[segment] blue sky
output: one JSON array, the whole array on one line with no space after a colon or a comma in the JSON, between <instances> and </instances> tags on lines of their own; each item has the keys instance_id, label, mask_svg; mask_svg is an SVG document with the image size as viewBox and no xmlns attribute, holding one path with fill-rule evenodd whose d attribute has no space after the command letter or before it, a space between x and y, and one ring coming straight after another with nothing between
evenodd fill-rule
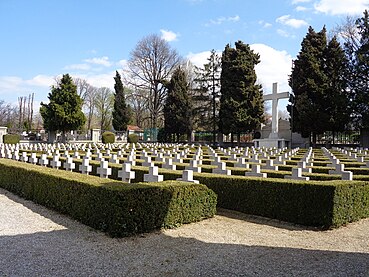
<instances>
[{"instance_id":1,"label":"blue sky","mask_svg":"<svg viewBox=\"0 0 369 277\"><path fill-rule=\"evenodd\" d=\"M261 55L261 63L257 68L259 82L263 85L265 93L270 93L272 82L278 82L281 90L289 90L287 80L292 60L298 53L302 39L306 34L308 25L319 31L325 24L328 30L343 22L347 15L361 16L364 10L369 8L369 0L260 0L256 1L242 0L114 0L65 0L61 1L45 0L0 0L0 99L15 104L19 96L26 96L31 93L35 93L36 104L42 101L47 101L47 95L55 77L68 72L75 77L85 78L91 85L113 87L115 70L121 70L139 40L150 34L159 34L184 57L199 65L205 63L211 49L222 51L227 43L234 44L238 39L248 44Z\"/></svg>"}]
</instances>

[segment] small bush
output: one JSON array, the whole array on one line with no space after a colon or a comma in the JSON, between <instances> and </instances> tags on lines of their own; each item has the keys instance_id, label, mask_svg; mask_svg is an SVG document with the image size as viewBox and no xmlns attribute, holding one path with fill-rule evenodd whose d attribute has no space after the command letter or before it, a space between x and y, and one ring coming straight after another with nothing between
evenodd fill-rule
<instances>
[{"instance_id":1,"label":"small bush","mask_svg":"<svg viewBox=\"0 0 369 277\"><path fill-rule=\"evenodd\" d=\"M16 134L7 134L3 136L3 143L8 144L15 144L19 143L20 139L20 136Z\"/></svg>"},{"instance_id":2,"label":"small bush","mask_svg":"<svg viewBox=\"0 0 369 277\"><path fill-rule=\"evenodd\" d=\"M105 131L102 135L102 143L114 143L115 141L115 134L111 132L106 131L106 133Z\"/></svg>"},{"instance_id":3,"label":"small bush","mask_svg":"<svg viewBox=\"0 0 369 277\"><path fill-rule=\"evenodd\" d=\"M138 138L137 134L130 134L128 137L128 142L131 143L136 143L138 142Z\"/></svg>"}]
</instances>

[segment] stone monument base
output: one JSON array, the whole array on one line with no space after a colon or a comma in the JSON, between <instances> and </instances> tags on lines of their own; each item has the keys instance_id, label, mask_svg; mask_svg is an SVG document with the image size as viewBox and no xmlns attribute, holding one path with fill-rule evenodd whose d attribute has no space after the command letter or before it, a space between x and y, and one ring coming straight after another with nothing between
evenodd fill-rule
<instances>
[{"instance_id":1,"label":"stone monument base","mask_svg":"<svg viewBox=\"0 0 369 277\"><path fill-rule=\"evenodd\" d=\"M288 142L284 139L278 138L265 138L263 139L255 139L253 140L255 149L256 148L263 148L261 147L268 148L283 148L288 146Z\"/></svg>"},{"instance_id":2,"label":"stone monument base","mask_svg":"<svg viewBox=\"0 0 369 277\"><path fill-rule=\"evenodd\" d=\"M0 127L0 143L3 143L3 136L7 134L7 127Z\"/></svg>"}]
</instances>

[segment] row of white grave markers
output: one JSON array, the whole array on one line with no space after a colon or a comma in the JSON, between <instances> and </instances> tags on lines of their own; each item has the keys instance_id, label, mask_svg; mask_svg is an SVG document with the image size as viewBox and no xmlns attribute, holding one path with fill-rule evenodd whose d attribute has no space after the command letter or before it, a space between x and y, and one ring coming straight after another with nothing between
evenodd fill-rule
<instances>
[{"instance_id":1,"label":"row of white grave markers","mask_svg":"<svg viewBox=\"0 0 369 277\"><path fill-rule=\"evenodd\" d=\"M6 153L3 147L0 149L1 157L29 162L33 164L38 164L42 166L49 166L48 154L41 154L41 158L37 158L37 153L32 152L28 158L27 152L23 152L20 159L16 150L12 155L10 148ZM135 172L131 170L131 164L135 163L131 156L129 156L128 163L124 163L121 170L118 171L118 178L125 182L130 183L135 177ZM100 165L97 169L97 173L102 178L108 178L112 174L112 170L109 166L108 161L105 161L103 157L98 154L96 160L100 161ZM144 182L159 182L163 181L163 175L158 175L158 167L153 165L150 161L149 168L149 173L144 175ZM73 161L74 158L80 158L80 154L74 153L73 157L69 156L67 149L63 155L65 161L63 164L63 168L68 171L72 171L75 170L75 164ZM91 156L88 150L83 158L82 163L79 167L79 171L83 174L88 174L92 172L92 167L89 163L91 159ZM184 170L181 178L177 179L182 181L198 183L198 181L193 179L193 172L190 170ZM51 167L58 169L62 166L61 165L59 150L52 157L50 164ZM113 162L119 163L113 155ZM47 153L51 155L51 152ZM109 152L105 154L110 154Z\"/></svg>"},{"instance_id":2,"label":"row of white grave markers","mask_svg":"<svg viewBox=\"0 0 369 277\"><path fill-rule=\"evenodd\" d=\"M353 180L353 173L350 171L345 171L344 164L341 164L340 160L336 158L336 156L329 151L329 150L324 147L322 149L324 154L329 158L330 162L330 167L334 167L334 170L329 170L329 174L334 174L341 175L341 179L344 180Z\"/></svg>"},{"instance_id":3,"label":"row of white grave markers","mask_svg":"<svg viewBox=\"0 0 369 277\"><path fill-rule=\"evenodd\" d=\"M202 151L199 147L195 156L194 154L193 160L190 162L190 166L186 169L195 171L196 172L201 172L201 168L200 166L202 163L201 159ZM226 169L224 162L221 162L219 158L212 163L218 166L214 171L214 173L225 174L230 174L230 171ZM175 165L171 162L171 158L167 158L161 157L161 153L158 154L159 159L164 160L165 163L163 167L170 169L175 170ZM182 154L174 154L174 160L177 162L183 162L182 158L187 157L185 156L189 153L189 149L186 149L180 153ZM144 160L143 165L146 166L153 166L153 164L150 157L143 151L142 156ZM65 150L63 156L69 159L66 164L68 170L74 170L73 164L69 156L68 150ZM252 157L251 162L262 162L257 159L256 151L253 149L249 152ZM96 156L95 160L100 161L100 162L104 160L102 153L96 148ZM116 156L121 155L118 150L118 155L111 155L111 156L109 161L115 163L119 162ZM106 176L106 174L109 174L108 170L103 167L105 167L102 163L101 168L101 176ZM88 166L84 164L80 170L84 172L88 172ZM79 152L75 151L72 158L80 158ZM127 160L132 164L134 164L134 158L130 155ZM91 149L87 148L85 156L90 156L90 150ZM241 163L242 167L249 168L248 164L243 164L243 163L241 158ZM54 167L59 167L58 162L56 159L54 162ZM221 151L226 152L229 154L232 152L230 150L226 150L220 149ZM110 151L111 150L107 149L105 155L110 155ZM236 155L232 153L232 158L236 160ZM53 151L48 150L49 156ZM63 147L66 149L73 149L70 147ZM40 146L39 149L45 149L44 147ZM240 148L236 153L241 153ZM248 149L246 149L245 154L248 154ZM266 157L265 152L262 157ZM83 145L80 149L84 149ZM216 156L215 151L214 152L214 156ZM86 169L81 169L85 167L87 167Z\"/></svg>"},{"instance_id":4,"label":"row of white grave markers","mask_svg":"<svg viewBox=\"0 0 369 277\"><path fill-rule=\"evenodd\" d=\"M261 172L261 170L271 170L278 171L278 166L283 165L299 150L297 149L289 150L279 149L231 148L224 149L219 147L215 150L208 146L202 147L198 147L194 155L189 148L180 150L178 145L173 145L172 150L160 148L164 146L169 147L169 144L156 144L152 145L146 145L144 149L139 152L135 152L136 148L128 148L128 145L120 145L116 154L112 154L112 149L116 149L117 145L113 145L110 147L94 145L85 145L73 146L65 145L60 148L64 149L64 156L68 160L62 165L68 170L76 170L73 167L73 159L82 158L78 150L79 149L86 152L82 164L78 169L81 173L88 174L92 171L89 167L89 161L85 160L85 156L91 157L93 150L95 159L100 162L99 173L103 179L111 174L108 168L108 163L103 161L107 159L111 163L119 163L119 159L127 157L125 162L134 166L136 155L143 159L143 166L151 167L155 166L153 159L157 162L163 162L162 167L167 169L176 170L176 166L173 161L183 163L183 159L188 157L191 153L192 159L185 166L185 170L191 170L197 173L201 172L202 161L203 157L203 148L209 154L214 166L213 173L231 175L231 170L226 168L226 163L217 155L221 154L224 160L235 163L235 167L239 167L244 169L251 170L245 173L246 176L252 176L267 177L266 173ZM286 176L286 178L299 179L308 179L301 174L305 172L311 172L311 160L313 157L312 148L305 155L298 163L296 169L292 169L292 174ZM22 159L19 153L22 146L16 146L11 149L19 151L13 153L3 147L0 150L0 156L12 157ZM38 145L35 149L41 149L47 153L47 156L59 152L56 146L51 146ZM349 174L341 166L337 166L335 173L331 171L331 174L340 173L343 179L346 179L345 174ZM57 168L61 167L59 159L54 157L50 162L50 166ZM36 158L31 155L30 162L37 163ZM47 166L46 160L40 157L42 165ZM152 176L156 176L156 169L151 169ZM187 179L184 175L189 173L183 172L183 179ZM350 157L355 158L355 155L348 153ZM151 178L160 180L159 176ZM133 175L128 172L128 176ZM187 147L193 147L192 144ZM273 155L274 159L269 157ZM362 157L359 158L363 161Z\"/></svg>"}]
</instances>

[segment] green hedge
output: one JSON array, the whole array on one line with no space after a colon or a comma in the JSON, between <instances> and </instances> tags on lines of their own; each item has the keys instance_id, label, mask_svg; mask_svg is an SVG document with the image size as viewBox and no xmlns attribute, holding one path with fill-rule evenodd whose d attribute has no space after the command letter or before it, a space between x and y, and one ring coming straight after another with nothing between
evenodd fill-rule
<instances>
[{"instance_id":1,"label":"green hedge","mask_svg":"<svg viewBox=\"0 0 369 277\"><path fill-rule=\"evenodd\" d=\"M114 143L115 141L115 134L111 132L107 131L105 131L102 135L102 143Z\"/></svg>"},{"instance_id":2,"label":"green hedge","mask_svg":"<svg viewBox=\"0 0 369 277\"><path fill-rule=\"evenodd\" d=\"M346 224L369 216L369 182L357 181L355 180L350 182L338 180L330 181L332 178L340 179L339 175L313 174L307 174L305 175L323 181L310 181L306 182L281 179L265 179L240 176L229 176L205 173L198 174L194 172L194 178L198 180L212 190L218 195L218 207L238 211L249 214L259 215L304 225L325 228L335 228ZM181 175L181 171L172 171L163 169L159 169L159 173L164 175L164 180L174 180ZM144 173L145 175L148 171L147 167L136 166L132 169L136 172L136 178L133 182L142 182ZM121 165L117 165L111 164L112 172L112 178L116 179ZM95 175L98 162L93 162L89 163L93 166ZM358 212L352 209L353 206L361 207Z\"/></svg>"},{"instance_id":3,"label":"green hedge","mask_svg":"<svg viewBox=\"0 0 369 277\"><path fill-rule=\"evenodd\" d=\"M128 137L128 143L137 143L139 139L138 135L136 134L129 134Z\"/></svg>"},{"instance_id":4,"label":"green hedge","mask_svg":"<svg viewBox=\"0 0 369 277\"><path fill-rule=\"evenodd\" d=\"M8 144L16 144L20 142L20 136L16 134L5 134L7 135L3 135L3 143Z\"/></svg>"},{"instance_id":5,"label":"green hedge","mask_svg":"<svg viewBox=\"0 0 369 277\"><path fill-rule=\"evenodd\" d=\"M85 224L108 233L109 235L120 237L149 231L160 228L167 228L195 221L214 216L216 209L216 197L215 193L203 185L174 181L155 183L125 184L116 180L106 179L29 164L19 162L11 160L0 159L0 186L23 197L50 208L69 215Z\"/></svg>"},{"instance_id":6,"label":"green hedge","mask_svg":"<svg viewBox=\"0 0 369 277\"><path fill-rule=\"evenodd\" d=\"M255 178L240 176L229 176L205 173L194 173L194 179L198 180L216 193L218 197L218 207L239 211L244 213L268 217L303 225L319 227L324 229L331 228L335 228L360 219L369 217L369 182L357 181L343 181L339 180L331 181L300 181L280 179L271 179ZM164 180L172 180L181 175L180 171L171 171L163 169L159 169L159 173L164 175ZM139 182L143 179L143 175L147 173L147 168L143 167L134 167L136 174L136 181Z\"/></svg>"},{"instance_id":7,"label":"green hedge","mask_svg":"<svg viewBox=\"0 0 369 277\"><path fill-rule=\"evenodd\" d=\"M269 217L304 225L326 228L338 227L347 223L369 216L369 176L354 176L355 180L350 182L338 180L328 181L332 179L340 179L340 175L331 175L315 173L306 175L314 179L323 181L311 181L307 182L281 179L274 179L281 175L288 174L288 172L267 172L272 178L265 179L239 176L228 176L208 173L194 174L194 178L214 191L218 196L218 207L235 210L246 213ZM159 172L164 175L164 180L174 180L182 175L182 171L171 171L160 168ZM134 182L142 182L144 174L148 173L148 167L136 166L132 169L137 173ZM121 165L110 164L112 171L112 178L117 179L117 173ZM93 174L96 174L96 169L99 163L92 160ZM81 161L76 161L76 169L81 162ZM357 180L359 177L366 182ZM360 207L354 211L353 207Z\"/></svg>"}]
</instances>

